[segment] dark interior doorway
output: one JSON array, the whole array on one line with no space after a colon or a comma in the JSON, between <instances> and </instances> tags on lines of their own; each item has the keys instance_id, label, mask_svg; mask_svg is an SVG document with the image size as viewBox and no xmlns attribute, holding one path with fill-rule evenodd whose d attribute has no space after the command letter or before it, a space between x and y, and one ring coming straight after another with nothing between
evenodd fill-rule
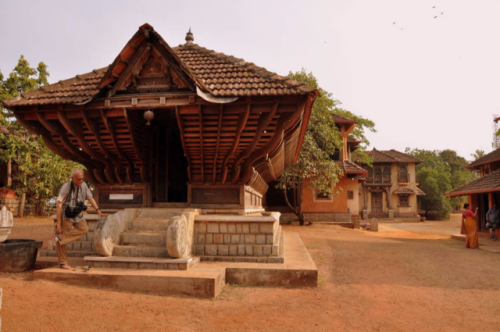
<instances>
[{"instance_id":1,"label":"dark interior doorway","mask_svg":"<svg viewBox=\"0 0 500 332\"><path fill-rule=\"evenodd\" d=\"M153 202L187 202L187 184L188 180L187 169L187 160L184 154L178 126L174 110L155 110L155 118L151 123L152 144L151 165L151 174L152 194Z\"/></svg>"}]
</instances>

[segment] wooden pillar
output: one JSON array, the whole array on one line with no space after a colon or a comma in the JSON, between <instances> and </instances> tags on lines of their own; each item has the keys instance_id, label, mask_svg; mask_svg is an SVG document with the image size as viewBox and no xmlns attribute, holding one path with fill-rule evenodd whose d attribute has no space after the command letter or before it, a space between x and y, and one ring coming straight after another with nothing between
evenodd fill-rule
<instances>
[{"instance_id":1,"label":"wooden pillar","mask_svg":"<svg viewBox=\"0 0 500 332\"><path fill-rule=\"evenodd\" d=\"M493 204L495 203L493 193L488 193L488 209L492 208Z\"/></svg>"}]
</instances>

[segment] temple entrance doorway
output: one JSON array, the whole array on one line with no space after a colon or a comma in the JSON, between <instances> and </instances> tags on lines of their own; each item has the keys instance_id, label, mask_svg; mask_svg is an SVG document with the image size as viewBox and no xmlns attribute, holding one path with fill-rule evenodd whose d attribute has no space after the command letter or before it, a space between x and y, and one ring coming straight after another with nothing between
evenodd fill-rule
<instances>
[{"instance_id":1,"label":"temple entrance doorway","mask_svg":"<svg viewBox=\"0 0 500 332\"><path fill-rule=\"evenodd\" d=\"M179 129L174 110L155 110L155 117L151 124L151 173L150 171L151 178L152 198L153 202L163 203L170 202L187 202L187 196L188 192L187 185L188 179L187 168L188 164L183 149Z\"/></svg>"}]
</instances>

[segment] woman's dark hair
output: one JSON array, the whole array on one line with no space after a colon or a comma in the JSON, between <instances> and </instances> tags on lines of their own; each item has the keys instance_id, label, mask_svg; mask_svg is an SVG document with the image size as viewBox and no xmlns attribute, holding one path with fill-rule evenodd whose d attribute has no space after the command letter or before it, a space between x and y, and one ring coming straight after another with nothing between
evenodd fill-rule
<instances>
[{"instance_id":1,"label":"woman's dark hair","mask_svg":"<svg viewBox=\"0 0 500 332\"><path fill-rule=\"evenodd\" d=\"M465 203L464 205L464 209L467 209L469 207L469 203Z\"/></svg>"}]
</instances>

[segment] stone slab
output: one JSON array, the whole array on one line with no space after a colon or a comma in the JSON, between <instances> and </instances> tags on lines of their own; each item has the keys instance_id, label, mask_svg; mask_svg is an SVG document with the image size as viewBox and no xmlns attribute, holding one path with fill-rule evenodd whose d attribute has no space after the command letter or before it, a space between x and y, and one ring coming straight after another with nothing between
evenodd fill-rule
<instances>
[{"instance_id":1,"label":"stone slab","mask_svg":"<svg viewBox=\"0 0 500 332\"><path fill-rule=\"evenodd\" d=\"M89 261L112 262L124 262L147 263L177 263L186 264L191 262L194 260L193 257L187 258L166 258L144 257L124 257L114 256L110 257L92 256L86 256L83 261L89 262Z\"/></svg>"},{"instance_id":2,"label":"stone slab","mask_svg":"<svg viewBox=\"0 0 500 332\"><path fill-rule=\"evenodd\" d=\"M219 215L221 214L213 215L199 215L195 217L195 222L212 222L243 223L272 223L280 220L280 212L272 212L272 216L252 215L244 215L246 216L238 215Z\"/></svg>"},{"instance_id":3,"label":"stone slab","mask_svg":"<svg viewBox=\"0 0 500 332\"><path fill-rule=\"evenodd\" d=\"M246 209L242 208L205 208L201 210L201 214L205 215L210 214L217 214L240 215L244 215L263 212L266 210L263 208L250 208Z\"/></svg>"},{"instance_id":4,"label":"stone slab","mask_svg":"<svg viewBox=\"0 0 500 332\"><path fill-rule=\"evenodd\" d=\"M236 263L227 262L225 263L210 263L213 264L218 264L226 267L226 282L233 284L255 286L276 286L299 287L317 287L318 274L318 270L302 240L297 233L290 233L288 231L284 237L284 264ZM211 264L209 263L199 263L202 264Z\"/></svg>"},{"instance_id":5,"label":"stone slab","mask_svg":"<svg viewBox=\"0 0 500 332\"><path fill-rule=\"evenodd\" d=\"M35 278L42 278L50 280L91 287L99 287L131 291L149 292L164 295L185 295L199 297L217 297L226 282L233 284L245 286L263 286L310 287L317 287L318 271L315 264L298 234L287 232L280 243L284 248L285 263L276 264L268 263L209 262L202 262L188 270L171 271L167 270L112 269L96 268L86 272L63 270L57 267L34 271ZM76 258L71 258L69 263L74 266L86 264L83 260ZM57 263L56 259L51 257L44 257L40 260Z\"/></svg>"},{"instance_id":6,"label":"stone slab","mask_svg":"<svg viewBox=\"0 0 500 332\"><path fill-rule=\"evenodd\" d=\"M195 267L191 270L183 271L157 270L113 269L92 269L87 272L79 271L65 270L55 267L39 270L34 272L34 277L59 282L83 286L115 289L124 291L153 293L160 295L181 295L198 297L213 298L219 295L225 283L224 276L226 270L222 267L215 267Z\"/></svg>"}]
</instances>

